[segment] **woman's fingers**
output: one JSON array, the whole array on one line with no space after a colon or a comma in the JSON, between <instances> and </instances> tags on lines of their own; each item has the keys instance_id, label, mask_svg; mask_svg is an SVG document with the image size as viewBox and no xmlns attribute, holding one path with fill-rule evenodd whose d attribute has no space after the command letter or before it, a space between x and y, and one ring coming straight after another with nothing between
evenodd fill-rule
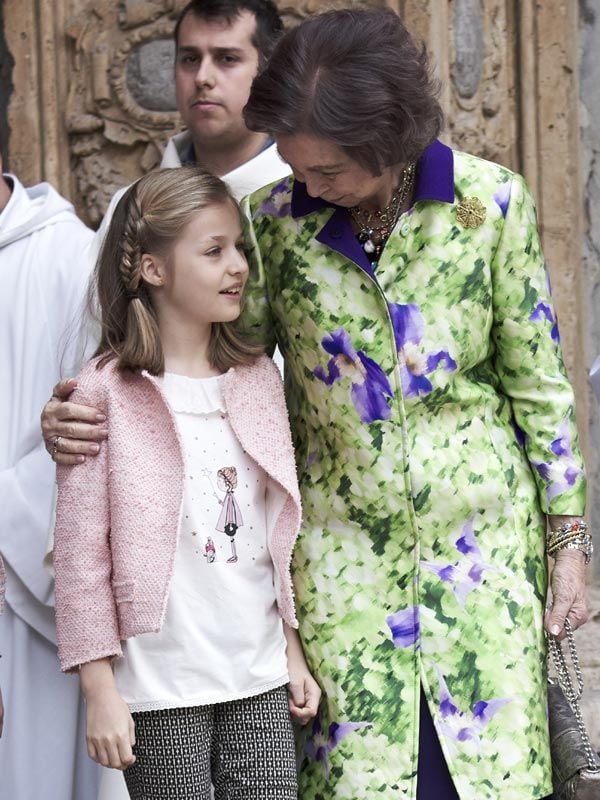
<instances>
[{"instance_id":1,"label":"woman's fingers","mask_svg":"<svg viewBox=\"0 0 600 800\"><path fill-rule=\"evenodd\" d=\"M105 425L106 417L98 409L58 399L54 397L43 408L41 419L42 431L47 450L58 464L81 463L82 459L72 458L72 456L92 456L98 453L97 443L107 438L108 433ZM59 393L59 398L69 395L74 385L74 381L63 381L55 387L55 393Z\"/></svg>"},{"instance_id":2,"label":"woman's fingers","mask_svg":"<svg viewBox=\"0 0 600 800\"><path fill-rule=\"evenodd\" d=\"M106 438L107 434L106 426L97 422L93 423L78 420L74 418L70 418L63 420L55 417L50 425L46 425L43 429L45 435L48 430L48 435L43 436L47 441L55 436L60 436L65 438L89 441L100 441ZM82 406L77 406L74 408L85 408Z\"/></svg>"},{"instance_id":3,"label":"woman's fingers","mask_svg":"<svg viewBox=\"0 0 600 800\"><path fill-rule=\"evenodd\" d=\"M84 424L74 423L65 428L65 433L53 435L45 440L47 450L55 462L62 465L82 463L86 456L94 456L98 454L101 445L96 441L83 440L79 438L69 438L67 432L74 433L78 436L87 435ZM106 429L98 429L93 432L96 438L107 438L108 433Z\"/></svg>"},{"instance_id":4,"label":"woman's fingers","mask_svg":"<svg viewBox=\"0 0 600 800\"><path fill-rule=\"evenodd\" d=\"M564 628L565 619L568 617L574 630L587 622L588 612L585 597L585 561L583 553L575 550L563 550L558 553L551 578L552 601L545 615L545 628L547 632L560 639L564 638L565 633Z\"/></svg>"},{"instance_id":5,"label":"woman's fingers","mask_svg":"<svg viewBox=\"0 0 600 800\"><path fill-rule=\"evenodd\" d=\"M60 421L65 420L72 420L91 424L95 424L106 420L106 416L97 409L93 407L70 402L61 402L55 410L56 419Z\"/></svg>"},{"instance_id":6,"label":"woman's fingers","mask_svg":"<svg viewBox=\"0 0 600 800\"><path fill-rule=\"evenodd\" d=\"M73 424L65 428L65 432L52 437L46 443L56 447L57 451L62 453L71 454L96 455L99 451L100 447L98 441L94 441L83 438L88 435L84 429L88 427L81 424ZM106 439L107 435L107 431L103 429L102 439ZM95 436L98 438L101 432L98 430Z\"/></svg>"},{"instance_id":7,"label":"woman's fingers","mask_svg":"<svg viewBox=\"0 0 600 800\"><path fill-rule=\"evenodd\" d=\"M46 448L56 463L64 465L82 463L86 456L95 456L99 451L101 442L107 438L108 432L106 425L94 420L96 413L95 409L80 405L60 402L56 408L49 408L50 403L46 405L42 417L42 428L44 435ZM63 414L77 415L77 419L71 418L63 418ZM78 421L82 419L89 421Z\"/></svg>"},{"instance_id":8,"label":"woman's fingers","mask_svg":"<svg viewBox=\"0 0 600 800\"><path fill-rule=\"evenodd\" d=\"M572 605L567 615L573 630L575 630L585 624L589 617L589 613L585 599L577 599Z\"/></svg>"},{"instance_id":9,"label":"woman's fingers","mask_svg":"<svg viewBox=\"0 0 600 800\"><path fill-rule=\"evenodd\" d=\"M53 455L53 461L58 465L71 465L80 464L85 461L85 456L81 455L71 455L61 454L57 452L57 453Z\"/></svg>"},{"instance_id":10,"label":"woman's fingers","mask_svg":"<svg viewBox=\"0 0 600 800\"><path fill-rule=\"evenodd\" d=\"M52 396L61 399L67 399L76 387L77 383L76 379L63 379L57 383L54 387L52 391Z\"/></svg>"}]
</instances>

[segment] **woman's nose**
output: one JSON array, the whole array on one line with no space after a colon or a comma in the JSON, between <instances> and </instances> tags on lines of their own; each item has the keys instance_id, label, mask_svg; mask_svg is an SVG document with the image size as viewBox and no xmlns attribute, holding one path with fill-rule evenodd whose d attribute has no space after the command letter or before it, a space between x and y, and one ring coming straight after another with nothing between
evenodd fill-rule
<instances>
[{"instance_id":1,"label":"woman's nose","mask_svg":"<svg viewBox=\"0 0 600 800\"><path fill-rule=\"evenodd\" d=\"M325 188L325 185L323 180L317 177L305 177L307 191L310 196L316 198L321 196Z\"/></svg>"}]
</instances>

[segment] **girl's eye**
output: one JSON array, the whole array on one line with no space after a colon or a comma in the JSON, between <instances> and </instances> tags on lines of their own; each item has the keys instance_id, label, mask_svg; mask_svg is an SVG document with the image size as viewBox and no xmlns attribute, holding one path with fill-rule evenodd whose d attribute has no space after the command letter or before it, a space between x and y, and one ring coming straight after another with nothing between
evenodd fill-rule
<instances>
[{"instance_id":1,"label":"girl's eye","mask_svg":"<svg viewBox=\"0 0 600 800\"><path fill-rule=\"evenodd\" d=\"M247 250L245 242L239 242L236 244L236 248L241 252L245 254Z\"/></svg>"},{"instance_id":2,"label":"girl's eye","mask_svg":"<svg viewBox=\"0 0 600 800\"><path fill-rule=\"evenodd\" d=\"M208 256L218 256L220 255L222 251L221 247L215 247L206 252L207 257Z\"/></svg>"}]
</instances>

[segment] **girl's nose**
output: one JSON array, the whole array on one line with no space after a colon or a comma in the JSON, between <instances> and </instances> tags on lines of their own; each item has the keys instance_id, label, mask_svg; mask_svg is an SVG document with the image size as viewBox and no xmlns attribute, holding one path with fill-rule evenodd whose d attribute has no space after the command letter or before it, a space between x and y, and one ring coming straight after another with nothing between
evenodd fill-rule
<instances>
[{"instance_id":1,"label":"girl's nose","mask_svg":"<svg viewBox=\"0 0 600 800\"><path fill-rule=\"evenodd\" d=\"M229 267L229 273L237 275L245 275L249 269L246 257L243 251L236 248L234 254L231 259Z\"/></svg>"}]
</instances>

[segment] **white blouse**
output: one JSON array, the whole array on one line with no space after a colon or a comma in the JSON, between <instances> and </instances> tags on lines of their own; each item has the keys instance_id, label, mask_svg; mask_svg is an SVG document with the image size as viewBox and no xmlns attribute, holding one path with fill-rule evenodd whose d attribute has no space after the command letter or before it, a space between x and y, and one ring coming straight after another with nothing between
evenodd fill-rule
<instances>
[{"instance_id":1,"label":"white blouse","mask_svg":"<svg viewBox=\"0 0 600 800\"><path fill-rule=\"evenodd\" d=\"M164 625L159 633L146 633L123 642L124 657L113 662L118 691L132 711L140 711L212 704L253 696L285 684L288 680L283 624L276 606L272 563L267 542L267 517L276 518L281 508L273 510L273 503L283 503L280 494L265 473L240 445L227 420L222 397L222 377L195 379L166 373L161 387L177 421L186 463L186 480L178 546Z\"/></svg>"}]
</instances>

